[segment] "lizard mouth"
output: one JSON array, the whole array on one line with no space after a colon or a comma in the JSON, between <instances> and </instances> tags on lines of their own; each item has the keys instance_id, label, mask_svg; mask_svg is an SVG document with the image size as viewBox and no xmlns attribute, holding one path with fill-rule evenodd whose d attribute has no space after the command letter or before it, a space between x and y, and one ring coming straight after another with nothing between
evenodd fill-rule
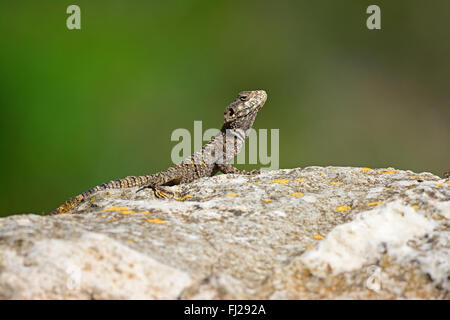
<instances>
[{"instance_id":1,"label":"lizard mouth","mask_svg":"<svg viewBox=\"0 0 450 320\"><path fill-rule=\"evenodd\" d=\"M239 118L241 118L245 117L249 115L254 115L252 114L258 113L258 112L262 107L262 105L256 105L258 106L254 106L246 108L240 113Z\"/></svg>"}]
</instances>

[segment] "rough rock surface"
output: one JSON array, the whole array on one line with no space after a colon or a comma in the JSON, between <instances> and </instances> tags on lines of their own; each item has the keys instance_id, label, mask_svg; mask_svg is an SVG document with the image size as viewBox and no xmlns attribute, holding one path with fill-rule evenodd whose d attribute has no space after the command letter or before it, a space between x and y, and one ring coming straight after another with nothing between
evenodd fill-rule
<instances>
[{"instance_id":1,"label":"rough rock surface","mask_svg":"<svg viewBox=\"0 0 450 320\"><path fill-rule=\"evenodd\" d=\"M71 298L80 299L139 298L148 299L318 299L389 299L401 298L448 299L450 260L450 182L428 173L419 174L390 168L378 169L343 167L310 167L302 169L268 171L256 176L221 175L170 188L176 195L176 199L156 199L149 189L136 194L135 189L100 191L75 211L57 216L17 215L0 219L0 299L19 299Z\"/></svg>"}]
</instances>

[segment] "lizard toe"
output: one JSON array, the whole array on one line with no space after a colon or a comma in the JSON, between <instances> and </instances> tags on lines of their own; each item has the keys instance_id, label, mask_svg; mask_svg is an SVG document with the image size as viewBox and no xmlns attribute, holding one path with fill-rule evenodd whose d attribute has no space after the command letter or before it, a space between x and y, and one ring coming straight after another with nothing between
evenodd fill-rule
<instances>
[{"instance_id":1,"label":"lizard toe","mask_svg":"<svg viewBox=\"0 0 450 320\"><path fill-rule=\"evenodd\" d=\"M158 187L160 188L155 188L154 192L155 192L156 197L161 198L172 198L174 197L174 193L163 188Z\"/></svg>"}]
</instances>

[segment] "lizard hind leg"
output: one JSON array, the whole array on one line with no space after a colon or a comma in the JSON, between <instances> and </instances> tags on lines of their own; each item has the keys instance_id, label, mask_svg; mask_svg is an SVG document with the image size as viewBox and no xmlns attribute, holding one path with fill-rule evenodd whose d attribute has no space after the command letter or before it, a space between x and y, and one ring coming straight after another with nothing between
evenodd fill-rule
<instances>
[{"instance_id":1,"label":"lizard hind leg","mask_svg":"<svg viewBox=\"0 0 450 320\"><path fill-rule=\"evenodd\" d=\"M146 188L149 188L153 190L156 197L159 198L174 198L175 194L171 191L164 187L168 186L172 186L180 184L184 176L178 174L174 175L166 174L160 174L160 176L157 176L157 182L150 182L144 187L136 191L138 192ZM175 170L169 168L167 171L171 173Z\"/></svg>"},{"instance_id":2,"label":"lizard hind leg","mask_svg":"<svg viewBox=\"0 0 450 320\"><path fill-rule=\"evenodd\" d=\"M141 191L147 188L152 189L156 197L161 199L162 198L172 198L174 197L174 193L172 191L168 190L162 186L158 186L151 184L148 185L140 188L135 192L137 192Z\"/></svg>"}]
</instances>

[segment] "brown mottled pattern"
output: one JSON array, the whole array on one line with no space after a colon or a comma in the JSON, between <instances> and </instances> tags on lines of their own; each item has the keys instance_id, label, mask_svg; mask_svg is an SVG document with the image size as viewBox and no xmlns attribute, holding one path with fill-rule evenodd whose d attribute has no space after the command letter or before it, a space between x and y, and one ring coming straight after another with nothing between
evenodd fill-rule
<instances>
[{"instance_id":1,"label":"brown mottled pattern","mask_svg":"<svg viewBox=\"0 0 450 320\"><path fill-rule=\"evenodd\" d=\"M252 174L260 172L256 170L249 172L241 171L229 164L240 151L259 110L262 108L267 98L267 93L263 90L257 90L255 91L244 91L238 94L237 98L225 109L224 118L224 123L219 134L214 137L210 142L204 145L201 149L177 165L171 167L164 171L155 174L135 177L131 176L99 185L88 190L68 201L50 213L51 215L68 212L96 192L101 190L137 187L145 187L152 188L156 195L160 186L168 186L191 182L196 179L215 175L219 171L224 173L245 174Z\"/></svg>"}]
</instances>

